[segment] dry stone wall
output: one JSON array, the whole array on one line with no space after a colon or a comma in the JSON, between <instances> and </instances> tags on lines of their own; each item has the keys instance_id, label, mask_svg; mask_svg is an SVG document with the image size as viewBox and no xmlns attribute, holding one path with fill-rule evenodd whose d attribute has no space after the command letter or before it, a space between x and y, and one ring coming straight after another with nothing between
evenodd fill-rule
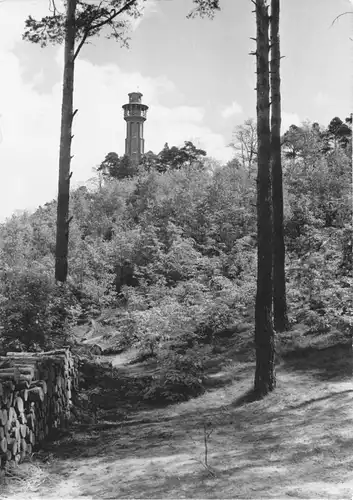
<instances>
[{"instance_id":1,"label":"dry stone wall","mask_svg":"<svg viewBox=\"0 0 353 500\"><path fill-rule=\"evenodd\" d=\"M0 472L5 468L7 463L13 461L18 463L34 450L39 448L42 441L57 429L67 428L69 422L73 391L78 389L78 370L77 361L68 348L41 353L9 352L6 356L0 357Z\"/></svg>"}]
</instances>

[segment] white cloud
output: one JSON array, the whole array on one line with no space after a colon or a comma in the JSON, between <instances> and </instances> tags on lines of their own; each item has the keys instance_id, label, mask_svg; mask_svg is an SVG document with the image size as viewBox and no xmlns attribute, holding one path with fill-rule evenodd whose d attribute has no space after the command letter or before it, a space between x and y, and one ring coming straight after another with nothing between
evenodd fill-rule
<instances>
[{"instance_id":1,"label":"white cloud","mask_svg":"<svg viewBox=\"0 0 353 500\"><path fill-rule=\"evenodd\" d=\"M301 123L301 121L297 113L290 113L283 111L282 113L281 128L281 132L282 134L286 132L292 124L295 125L299 126Z\"/></svg>"},{"instance_id":2,"label":"white cloud","mask_svg":"<svg viewBox=\"0 0 353 500\"><path fill-rule=\"evenodd\" d=\"M221 115L224 118L229 118L234 115L242 113L242 107L235 101L233 101L231 105L227 107L226 107L222 110Z\"/></svg>"},{"instance_id":3,"label":"white cloud","mask_svg":"<svg viewBox=\"0 0 353 500\"><path fill-rule=\"evenodd\" d=\"M34 17L45 16L48 12L48 3L46 2L31 0L22 1L10 0L11 1L0 2L0 43L1 51L12 50L16 42L21 40L24 29L24 23L29 14Z\"/></svg>"},{"instance_id":4,"label":"white cloud","mask_svg":"<svg viewBox=\"0 0 353 500\"><path fill-rule=\"evenodd\" d=\"M162 106L157 105L155 108L151 109L150 113L153 117L157 117L159 121L167 120L171 122L178 122L176 123L184 122L201 123L203 119L205 112L203 108L199 108L188 106L180 106L173 108L169 108Z\"/></svg>"},{"instance_id":5,"label":"white cloud","mask_svg":"<svg viewBox=\"0 0 353 500\"><path fill-rule=\"evenodd\" d=\"M141 5L142 14L143 15L135 19L128 18L131 26L131 29L134 31L139 27L142 22L143 21L150 17L160 13L160 8L158 4L158 0L139 0L139 4Z\"/></svg>"},{"instance_id":6,"label":"white cloud","mask_svg":"<svg viewBox=\"0 0 353 500\"><path fill-rule=\"evenodd\" d=\"M18 209L33 208L55 197L57 189L57 179L62 82L58 80L49 93L41 94L35 84L44 77L40 72L29 82L24 81L20 61L12 51L15 43L20 41L23 30L23 20L29 12L34 16L46 15L47 11L47 2L15 1L0 3L0 62L4 78L0 78L0 124L2 135L0 146L1 181L0 186L0 221ZM146 150L160 151L165 143L178 145L193 138L199 138L199 145L205 149L209 155L225 162L232 156L223 136L214 132L203 123L204 109L187 105L171 107L161 105L159 99L167 93L171 103L177 90L173 82L163 75L153 78L137 72L127 73L114 64L97 66L87 61L78 59L76 67L74 106L79 110L74 120L72 154L73 186L92 178L92 168L101 162L108 152L115 151L119 154L124 154L125 124L121 107L128 99L127 94L138 87L143 94L143 101L150 107L145 128ZM60 47L56 54L56 60L62 69L63 51Z\"/></svg>"},{"instance_id":7,"label":"white cloud","mask_svg":"<svg viewBox=\"0 0 353 500\"><path fill-rule=\"evenodd\" d=\"M327 105L331 103L331 99L328 94L325 93L321 91L319 91L316 95L314 99L316 105L319 106L323 106Z\"/></svg>"}]
</instances>

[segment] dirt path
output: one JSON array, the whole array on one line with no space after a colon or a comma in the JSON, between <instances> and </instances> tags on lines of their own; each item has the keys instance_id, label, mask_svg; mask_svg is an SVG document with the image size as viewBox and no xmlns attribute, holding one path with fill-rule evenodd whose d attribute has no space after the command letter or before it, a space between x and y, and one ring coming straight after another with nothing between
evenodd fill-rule
<instances>
[{"instance_id":1,"label":"dirt path","mask_svg":"<svg viewBox=\"0 0 353 500\"><path fill-rule=\"evenodd\" d=\"M64 440L53 448L53 458L42 470L42 477L34 484L27 484L25 492L17 489L0 498L33 500L40 498L85 499L200 498L232 498L255 499L273 498L328 499L351 499L353 491L352 416L353 391L350 379L346 377L318 380L317 376L280 367L278 371L278 386L275 392L261 401L243 404L242 397L252 383L253 367L249 362L243 366L231 385L210 391L199 398L163 409L140 412L124 422L106 422L106 429L92 427ZM205 467L204 428L213 431L207 441L209 471Z\"/></svg>"}]
</instances>

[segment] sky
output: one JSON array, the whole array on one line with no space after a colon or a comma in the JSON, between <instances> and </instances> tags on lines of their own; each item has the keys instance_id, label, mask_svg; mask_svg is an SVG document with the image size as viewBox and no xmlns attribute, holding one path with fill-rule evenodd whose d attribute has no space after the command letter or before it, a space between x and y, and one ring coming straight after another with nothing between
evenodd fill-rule
<instances>
[{"instance_id":1,"label":"sky","mask_svg":"<svg viewBox=\"0 0 353 500\"><path fill-rule=\"evenodd\" d=\"M74 121L72 153L72 188L81 185L94 176L93 169L101 163L107 153L114 151L124 155L125 127L121 106L128 101L128 92L139 90L143 95L142 101L149 106L145 130L145 151L151 150L158 153L167 141L170 145L182 145L186 139L205 149L208 155L222 162L229 160L233 153L229 146L234 128L256 114L255 73L255 57L248 54L254 49L255 17L251 0L221 0L221 10L213 19L185 19L192 6L192 0L147 0L143 17L132 25L130 33L130 49L122 48L114 41L99 37L84 46L76 63L74 106L79 110ZM32 210L56 197L57 188L63 61L63 48L58 46L43 48L22 40L24 22L28 15L38 18L48 14L48 0L1 0L0 6L0 222L18 210ZM353 3L349 0L287 0L281 2L281 49L283 57L281 69L282 87L282 131L305 120L316 121L325 126L335 115L344 120L352 110L352 82L353 15L343 16L330 26L340 13L353 10Z\"/></svg>"}]
</instances>

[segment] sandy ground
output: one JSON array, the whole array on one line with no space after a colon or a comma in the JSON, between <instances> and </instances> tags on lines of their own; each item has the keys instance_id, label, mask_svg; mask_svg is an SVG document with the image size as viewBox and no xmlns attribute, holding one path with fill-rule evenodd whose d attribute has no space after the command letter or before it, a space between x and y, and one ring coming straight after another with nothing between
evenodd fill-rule
<instances>
[{"instance_id":1,"label":"sandy ground","mask_svg":"<svg viewBox=\"0 0 353 500\"><path fill-rule=\"evenodd\" d=\"M235 498L240 499L289 498L312 499L351 499L353 495L353 429L352 425L353 401L353 390L345 359L340 373L340 352L330 352L323 366L324 357L283 364L278 368L278 385L276 391L261 401L247 402L244 396L252 384L254 363L235 364L232 382L209 391L201 397L165 408L140 411L121 421L109 421L81 430L53 445L47 463L36 468L32 481L12 483L0 499L110 499ZM328 359L335 368L327 373ZM207 437L207 465L205 454L205 432ZM222 378L222 371L215 376Z\"/></svg>"}]
</instances>

